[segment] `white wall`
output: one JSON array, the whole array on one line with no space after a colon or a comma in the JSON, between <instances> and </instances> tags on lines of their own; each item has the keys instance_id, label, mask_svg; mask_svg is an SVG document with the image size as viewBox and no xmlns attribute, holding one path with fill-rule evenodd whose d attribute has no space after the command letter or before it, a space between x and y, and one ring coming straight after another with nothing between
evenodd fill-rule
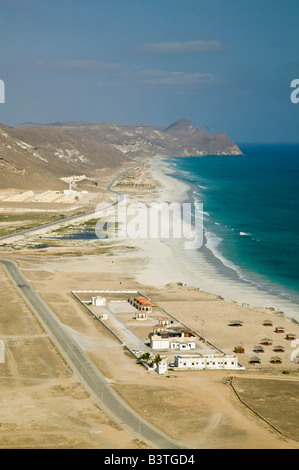
<instances>
[{"instance_id":1,"label":"white wall","mask_svg":"<svg viewBox=\"0 0 299 470\"><path fill-rule=\"evenodd\" d=\"M156 370L158 374L163 374L167 372L167 362L164 360L160 361L157 365L157 366Z\"/></svg>"},{"instance_id":2,"label":"white wall","mask_svg":"<svg viewBox=\"0 0 299 470\"><path fill-rule=\"evenodd\" d=\"M186 369L238 369L238 358L235 356L179 356L175 356L174 360L175 364L175 367Z\"/></svg>"},{"instance_id":3,"label":"white wall","mask_svg":"<svg viewBox=\"0 0 299 470\"><path fill-rule=\"evenodd\" d=\"M150 341L150 345L151 349L155 349L162 350L169 349L169 340L167 339L160 339L151 337Z\"/></svg>"},{"instance_id":4,"label":"white wall","mask_svg":"<svg viewBox=\"0 0 299 470\"><path fill-rule=\"evenodd\" d=\"M191 342L193 341L186 343L184 341L184 343L177 341L173 341L170 343L170 347L171 349L186 350L190 350L195 349L195 342Z\"/></svg>"},{"instance_id":5,"label":"white wall","mask_svg":"<svg viewBox=\"0 0 299 470\"><path fill-rule=\"evenodd\" d=\"M166 349L183 350L188 351L196 348L196 346L195 341L188 341L184 342L173 340L172 338L164 339L158 336L152 336L150 342L150 347L153 349L168 350Z\"/></svg>"},{"instance_id":6,"label":"white wall","mask_svg":"<svg viewBox=\"0 0 299 470\"><path fill-rule=\"evenodd\" d=\"M97 306L105 306L106 304L106 298L102 297L92 297L92 305Z\"/></svg>"}]
</instances>

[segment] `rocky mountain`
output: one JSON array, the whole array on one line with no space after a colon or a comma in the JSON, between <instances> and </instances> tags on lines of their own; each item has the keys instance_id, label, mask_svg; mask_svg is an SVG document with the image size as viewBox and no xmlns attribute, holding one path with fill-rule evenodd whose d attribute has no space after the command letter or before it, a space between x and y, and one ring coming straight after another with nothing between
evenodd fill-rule
<instances>
[{"instance_id":1,"label":"rocky mountain","mask_svg":"<svg viewBox=\"0 0 299 470\"><path fill-rule=\"evenodd\" d=\"M190 121L182 119L163 129L145 125L117 125L111 122L97 124L81 122L61 122L46 124L26 123L13 127L0 124L0 187L5 188L39 188L54 187L60 188L64 185L59 178L63 177L86 174L90 178L98 170L105 168L117 169L138 159L146 159L156 157L173 157L215 155L242 155L241 150L228 137L225 133L210 134L203 128L195 128Z\"/></svg>"},{"instance_id":2,"label":"rocky mountain","mask_svg":"<svg viewBox=\"0 0 299 470\"><path fill-rule=\"evenodd\" d=\"M189 120L182 119L161 130L152 126L140 125L117 125L113 123L93 124L87 124L75 126L67 126L61 127L66 134L73 136L75 131L75 133L87 136L98 141L99 140L115 148L130 157L177 157L192 156L215 155L242 155L241 151L238 147L225 133L211 134L193 126Z\"/></svg>"},{"instance_id":3,"label":"rocky mountain","mask_svg":"<svg viewBox=\"0 0 299 470\"><path fill-rule=\"evenodd\" d=\"M163 130L163 132L174 135L189 135L194 133L197 129L193 127L191 121L184 119L180 119L169 126Z\"/></svg>"}]
</instances>

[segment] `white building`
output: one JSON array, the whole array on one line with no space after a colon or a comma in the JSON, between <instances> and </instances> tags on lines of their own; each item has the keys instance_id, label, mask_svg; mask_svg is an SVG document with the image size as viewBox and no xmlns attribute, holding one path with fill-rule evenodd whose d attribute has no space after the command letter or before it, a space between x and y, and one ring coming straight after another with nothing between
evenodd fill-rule
<instances>
[{"instance_id":1,"label":"white building","mask_svg":"<svg viewBox=\"0 0 299 470\"><path fill-rule=\"evenodd\" d=\"M171 322L171 319L167 317L159 317L158 320L159 325L162 325L167 327L170 326Z\"/></svg>"},{"instance_id":2,"label":"white building","mask_svg":"<svg viewBox=\"0 0 299 470\"><path fill-rule=\"evenodd\" d=\"M136 311L135 318L136 320L141 321L147 320L147 313L143 311L138 311L137 313Z\"/></svg>"},{"instance_id":3,"label":"white building","mask_svg":"<svg viewBox=\"0 0 299 470\"><path fill-rule=\"evenodd\" d=\"M201 369L199 370L208 369L239 369L243 367L238 365L238 360L237 356L229 355L197 355L191 355L175 356L174 361L175 367L182 369Z\"/></svg>"},{"instance_id":4,"label":"white building","mask_svg":"<svg viewBox=\"0 0 299 470\"><path fill-rule=\"evenodd\" d=\"M162 360L157 363L156 368L156 372L159 374L165 374L167 371L168 365L167 367L167 362L166 358L162 358Z\"/></svg>"},{"instance_id":5,"label":"white building","mask_svg":"<svg viewBox=\"0 0 299 470\"><path fill-rule=\"evenodd\" d=\"M72 195L77 194L77 191L73 190L72 189L72 183L70 180L69 184L69 188L70 189L66 190L63 191L65 195Z\"/></svg>"},{"instance_id":6,"label":"white building","mask_svg":"<svg viewBox=\"0 0 299 470\"><path fill-rule=\"evenodd\" d=\"M164 338L159 335L151 335L150 338L150 345L151 349L156 350L167 350L171 349L178 350L186 350L188 351L196 348L195 339L188 337L184 338L168 337Z\"/></svg>"},{"instance_id":7,"label":"white building","mask_svg":"<svg viewBox=\"0 0 299 470\"><path fill-rule=\"evenodd\" d=\"M95 306L106 306L106 298L99 296L95 296L97 297L92 297L92 305Z\"/></svg>"},{"instance_id":8,"label":"white building","mask_svg":"<svg viewBox=\"0 0 299 470\"><path fill-rule=\"evenodd\" d=\"M128 302L136 308L136 309L145 311L150 312L152 312L153 307L155 307L155 304L153 303L147 298L143 296L137 296L133 298L135 299L128 299Z\"/></svg>"}]
</instances>

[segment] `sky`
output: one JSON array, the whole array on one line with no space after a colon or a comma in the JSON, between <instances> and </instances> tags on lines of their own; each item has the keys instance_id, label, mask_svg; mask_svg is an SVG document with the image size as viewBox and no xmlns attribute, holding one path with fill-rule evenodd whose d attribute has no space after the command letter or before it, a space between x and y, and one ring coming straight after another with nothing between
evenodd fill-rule
<instances>
[{"instance_id":1,"label":"sky","mask_svg":"<svg viewBox=\"0 0 299 470\"><path fill-rule=\"evenodd\" d=\"M25 122L47 123L61 121L112 122L119 124L146 124L165 127L179 119L189 119L194 126L206 126L213 133L225 131L235 142L299 142L299 104L291 101L291 82L299 77L298 39L299 0L43 0L0 0L0 78L5 85L5 102L0 104L0 122L12 126Z\"/></svg>"}]
</instances>

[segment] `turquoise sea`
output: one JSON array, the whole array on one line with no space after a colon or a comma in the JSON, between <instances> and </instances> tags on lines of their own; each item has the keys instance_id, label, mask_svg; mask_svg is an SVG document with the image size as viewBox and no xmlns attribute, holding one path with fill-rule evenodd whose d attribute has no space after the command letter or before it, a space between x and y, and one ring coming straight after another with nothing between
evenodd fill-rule
<instances>
[{"instance_id":1,"label":"turquoise sea","mask_svg":"<svg viewBox=\"0 0 299 470\"><path fill-rule=\"evenodd\" d=\"M299 304L299 144L239 144L244 156L213 156L185 158L173 158L169 160L175 177L191 185L190 199L203 203L204 219L205 249L209 249L218 264L220 259L224 269L232 270L242 279L283 298Z\"/></svg>"}]
</instances>

